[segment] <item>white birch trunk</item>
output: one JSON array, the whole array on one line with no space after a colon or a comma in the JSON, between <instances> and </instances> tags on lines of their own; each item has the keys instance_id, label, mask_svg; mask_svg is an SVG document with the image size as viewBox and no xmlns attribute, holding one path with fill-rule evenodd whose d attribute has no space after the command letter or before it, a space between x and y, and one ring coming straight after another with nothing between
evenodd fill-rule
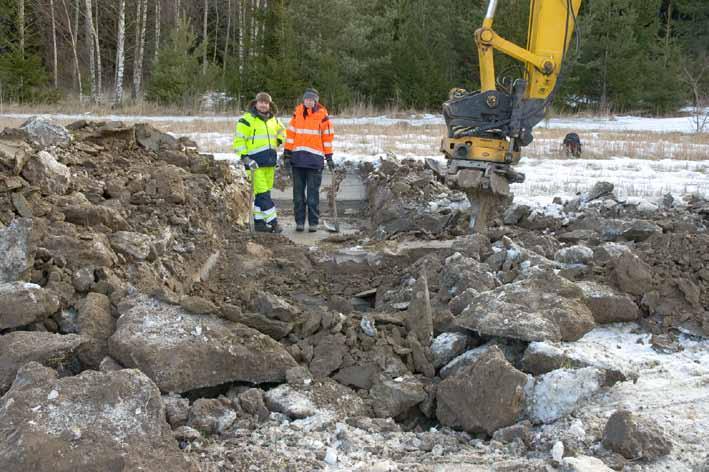
<instances>
[{"instance_id":1,"label":"white birch trunk","mask_svg":"<svg viewBox=\"0 0 709 472\"><path fill-rule=\"evenodd\" d=\"M144 48L145 32L145 25L147 13L147 4L146 0L138 0L137 4L136 19L136 37L134 61L133 74L133 83L132 96L135 100L140 96L141 92L142 78L142 72Z\"/></svg>"},{"instance_id":2,"label":"white birch trunk","mask_svg":"<svg viewBox=\"0 0 709 472\"><path fill-rule=\"evenodd\" d=\"M219 2L218 0L214 2L215 8L215 38L214 43L213 58L212 62L216 64L217 50L218 52L219 22L220 15L219 12Z\"/></svg>"},{"instance_id":3,"label":"white birch trunk","mask_svg":"<svg viewBox=\"0 0 709 472\"><path fill-rule=\"evenodd\" d=\"M58 89L58 66L57 59L58 55L57 52L56 29L56 20L55 15L54 0L50 0L51 21L52 27L52 35L53 57L53 69L54 87Z\"/></svg>"},{"instance_id":4,"label":"white birch trunk","mask_svg":"<svg viewBox=\"0 0 709 472\"><path fill-rule=\"evenodd\" d=\"M154 56L153 61L156 62L158 57L158 53L160 48L160 39L161 17L161 0L156 0L155 9L155 45Z\"/></svg>"},{"instance_id":5,"label":"white birch trunk","mask_svg":"<svg viewBox=\"0 0 709 472\"><path fill-rule=\"evenodd\" d=\"M102 80L103 74L102 69L101 54L101 50L99 38L99 32L98 28L99 24L99 6L97 3L95 25L96 26L92 27L95 43L97 70L97 88L98 92L97 97L100 101L103 93ZM94 24L92 19L92 25Z\"/></svg>"},{"instance_id":6,"label":"white birch trunk","mask_svg":"<svg viewBox=\"0 0 709 472\"><path fill-rule=\"evenodd\" d=\"M231 14L232 16L231 7L231 0L227 0L227 23L225 41L224 45L223 62L223 78L225 77L226 73L228 57L228 49L230 38L231 30L230 32L231 24Z\"/></svg>"},{"instance_id":7,"label":"white birch trunk","mask_svg":"<svg viewBox=\"0 0 709 472\"><path fill-rule=\"evenodd\" d=\"M207 59L208 53L207 49L208 41L208 0L204 0L204 9L203 32L203 40L204 44L203 61L203 72L202 70L203 75L206 75L207 69Z\"/></svg>"},{"instance_id":8,"label":"white birch trunk","mask_svg":"<svg viewBox=\"0 0 709 472\"><path fill-rule=\"evenodd\" d=\"M123 97L123 83L124 73L125 53L124 49L125 45L125 0L119 0L118 23L116 54L116 65L114 98L115 104L121 104Z\"/></svg>"},{"instance_id":9,"label":"white birch trunk","mask_svg":"<svg viewBox=\"0 0 709 472\"><path fill-rule=\"evenodd\" d=\"M89 52L89 69L91 77L91 98L93 102L97 102L96 64L95 61L95 44L93 28L92 11L92 0L85 0L85 18L86 40Z\"/></svg>"},{"instance_id":10,"label":"white birch trunk","mask_svg":"<svg viewBox=\"0 0 709 472\"><path fill-rule=\"evenodd\" d=\"M18 29L19 41L20 53L24 59L25 39L25 7L24 0L18 0L18 12L17 25Z\"/></svg>"}]
</instances>

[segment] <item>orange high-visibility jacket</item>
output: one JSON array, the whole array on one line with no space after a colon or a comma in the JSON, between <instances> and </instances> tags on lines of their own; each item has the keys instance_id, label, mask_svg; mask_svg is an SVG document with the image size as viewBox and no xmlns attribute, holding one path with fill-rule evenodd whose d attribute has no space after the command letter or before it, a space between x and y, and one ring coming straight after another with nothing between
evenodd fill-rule
<instances>
[{"instance_id":1,"label":"orange high-visibility jacket","mask_svg":"<svg viewBox=\"0 0 709 472\"><path fill-rule=\"evenodd\" d=\"M318 103L312 109L308 109L302 104L297 106L286 130L286 141L285 145L286 155L290 155L292 166L298 167L322 169L324 165L324 159L332 156L333 150L334 128L325 107Z\"/></svg>"}]
</instances>

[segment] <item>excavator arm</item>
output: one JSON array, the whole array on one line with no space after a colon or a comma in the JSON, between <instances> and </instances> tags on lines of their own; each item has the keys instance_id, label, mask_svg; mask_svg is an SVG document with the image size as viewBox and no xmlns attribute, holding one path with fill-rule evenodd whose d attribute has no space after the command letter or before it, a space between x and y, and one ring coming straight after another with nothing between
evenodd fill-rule
<instances>
[{"instance_id":1,"label":"excavator arm","mask_svg":"<svg viewBox=\"0 0 709 472\"><path fill-rule=\"evenodd\" d=\"M484 192L506 196L509 192L509 183L524 181L524 175L514 171L511 166L519 161L521 148L532 143L532 128L541 121L552 99L565 55L573 36L576 20L582 0L531 0L526 48L519 46L501 37L494 31L493 26L498 0L489 0L487 12L482 27L475 32L480 71L481 90L473 92L454 88L442 108L447 128L447 136L442 139L441 150L449 160L447 181L466 191L473 205L481 205L480 200L490 200ZM510 90L497 90L493 51L499 51L525 64L525 75L514 82ZM479 231L486 222L481 208L475 230Z\"/></svg>"}]
</instances>

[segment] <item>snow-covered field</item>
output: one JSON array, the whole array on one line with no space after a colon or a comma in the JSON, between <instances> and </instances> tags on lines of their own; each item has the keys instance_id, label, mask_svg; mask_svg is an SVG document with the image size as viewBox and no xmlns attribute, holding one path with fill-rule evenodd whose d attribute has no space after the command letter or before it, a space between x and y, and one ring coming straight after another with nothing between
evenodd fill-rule
<instances>
[{"instance_id":1,"label":"snow-covered field","mask_svg":"<svg viewBox=\"0 0 709 472\"><path fill-rule=\"evenodd\" d=\"M709 194L709 133L693 133L691 117L655 118L618 116L609 118L555 118L541 123L535 130L535 141L523 150L523 158L517 169L527 175L526 183L512 185L516 199L548 203L554 196L569 197L586 190L601 179L613 183L619 196L655 199L667 193L678 195L689 193ZM403 117L376 116L372 117L334 117L336 133L335 162L377 162L382 155L393 154L402 159L442 159L439 149L440 139L445 131L442 115L422 114ZM143 116L54 114L50 118L65 124L78 119L107 120L120 120L127 123L148 122L165 131L192 138L202 151L213 153L219 158L231 159L230 149L236 116ZM584 146L583 159L565 159L560 154L560 142L568 131L579 132ZM16 125L28 118L29 114L2 114L0 122L12 122ZM282 119L287 124L288 116Z\"/></svg>"}]
</instances>

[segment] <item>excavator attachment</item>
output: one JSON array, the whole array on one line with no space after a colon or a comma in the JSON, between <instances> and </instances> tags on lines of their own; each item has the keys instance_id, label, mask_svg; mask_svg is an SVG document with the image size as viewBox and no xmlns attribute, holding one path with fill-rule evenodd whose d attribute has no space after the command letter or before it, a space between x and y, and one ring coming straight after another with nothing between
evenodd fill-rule
<instances>
[{"instance_id":1,"label":"excavator attachment","mask_svg":"<svg viewBox=\"0 0 709 472\"><path fill-rule=\"evenodd\" d=\"M452 187L465 191L469 198L473 209L473 231L482 232L487 226L487 217L495 206L509 196L509 183L524 182L524 174L513 171L511 166L519 163L521 148L533 142L532 128L544 118L546 109L551 102L563 59L572 37L581 0L530 0L530 16L526 50L500 37L492 28L498 0L489 0L488 9L482 27L474 33L480 65L481 91L470 92L462 89L453 89L442 108L448 134L442 139L441 150L449 161L446 180ZM509 90L497 90L493 57L494 49L502 52L526 64L525 77L516 80Z\"/></svg>"}]
</instances>

